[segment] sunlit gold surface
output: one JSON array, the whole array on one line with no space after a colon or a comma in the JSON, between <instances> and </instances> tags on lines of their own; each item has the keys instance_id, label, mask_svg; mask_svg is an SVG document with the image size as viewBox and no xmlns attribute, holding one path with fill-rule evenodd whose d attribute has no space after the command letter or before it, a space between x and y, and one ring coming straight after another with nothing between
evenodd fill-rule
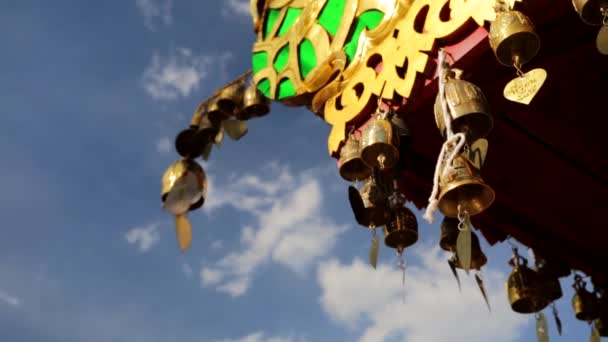
<instances>
[{"instance_id":1,"label":"sunlit gold surface","mask_svg":"<svg viewBox=\"0 0 608 342\"><path fill-rule=\"evenodd\" d=\"M526 259L519 257L511 260L511 265L515 267L509 276L506 284L508 297L512 310L519 313L528 314L537 312L545 308L550 303L548 299L542 295L539 285L537 273L528 267Z\"/></svg>"},{"instance_id":2,"label":"sunlit gold surface","mask_svg":"<svg viewBox=\"0 0 608 342\"><path fill-rule=\"evenodd\" d=\"M196 177L197 181L197 186L201 194L201 199L195 203L191 204L190 210L200 207L203 203L206 196L207 184L206 176L201 166L193 160L189 159L181 159L174 162L165 172L162 178L161 200L164 201L177 182L190 173Z\"/></svg>"},{"instance_id":3,"label":"sunlit gold surface","mask_svg":"<svg viewBox=\"0 0 608 342\"><path fill-rule=\"evenodd\" d=\"M528 62L537 54L540 48L540 38L535 32L533 24L529 18L519 11L506 11L498 14L495 21L492 22L489 33L489 42L499 62L506 66L513 66L516 62L516 56L520 65Z\"/></svg>"},{"instance_id":4,"label":"sunlit gold surface","mask_svg":"<svg viewBox=\"0 0 608 342\"><path fill-rule=\"evenodd\" d=\"M601 11L601 7L608 8L608 0L572 0L573 5L579 15L584 22L589 25L602 25L603 17Z\"/></svg>"},{"instance_id":5,"label":"sunlit gold surface","mask_svg":"<svg viewBox=\"0 0 608 342\"><path fill-rule=\"evenodd\" d=\"M361 155L359 141L352 134L346 141L344 146L340 149L339 172L342 178L349 181L357 181L366 179L370 177L372 172L370 168L365 164L361 158Z\"/></svg>"},{"instance_id":6,"label":"sunlit gold surface","mask_svg":"<svg viewBox=\"0 0 608 342\"><path fill-rule=\"evenodd\" d=\"M398 146L398 136L393 133L393 129L391 124L387 119L378 118L364 127L361 135L360 146L362 160L370 167L375 167L381 169L390 168L394 166L399 159L399 151L396 146Z\"/></svg>"},{"instance_id":7,"label":"sunlit gold surface","mask_svg":"<svg viewBox=\"0 0 608 342\"><path fill-rule=\"evenodd\" d=\"M418 241L418 224L414 213L406 207L401 207L396 209L392 218L384 227L385 241L386 246L396 249L401 252L404 249L412 245Z\"/></svg>"}]
</instances>

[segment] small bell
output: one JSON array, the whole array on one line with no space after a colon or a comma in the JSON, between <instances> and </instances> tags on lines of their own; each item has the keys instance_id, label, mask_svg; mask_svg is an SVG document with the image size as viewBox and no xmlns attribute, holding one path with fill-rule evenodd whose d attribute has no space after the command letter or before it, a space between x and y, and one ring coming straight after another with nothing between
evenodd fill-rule
<instances>
[{"instance_id":1,"label":"small bell","mask_svg":"<svg viewBox=\"0 0 608 342\"><path fill-rule=\"evenodd\" d=\"M604 290L599 290L601 296L599 300L599 314L597 318L594 323L596 328L601 336L608 337L608 293Z\"/></svg>"},{"instance_id":2,"label":"small bell","mask_svg":"<svg viewBox=\"0 0 608 342\"><path fill-rule=\"evenodd\" d=\"M470 269L476 270L480 270L483 266L487 264L487 258L481 249L479 239L475 233L471 231L471 256ZM456 253L452 256L451 262L454 263L455 267L460 269L464 269L461 264ZM454 250L455 252L455 245Z\"/></svg>"},{"instance_id":3,"label":"small bell","mask_svg":"<svg viewBox=\"0 0 608 342\"><path fill-rule=\"evenodd\" d=\"M222 109L219 104L219 100L213 100L207 108L207 115L209 119L214 125L219 127L223 121L231 117L232 110L229 112Z\"/></svg>"},{"instance_id":4,"label":"small bell","mask_svg":"<svg viewBox=\"0 0 608 342\"><path fill-rule=\"evenodd\" d=\"M536 267L540 285L541 291L545 296L548 299L553 302L561 298L563 294L559 280L559 275L564 273L564 270L561 270L558 263L554 261L550 263L538 255L535 255Z\"/></svg>"},{"instance_id":5,"label":"small bell","mask_svg":"<svg viewBox=\"0 0 608 342\"><path fill-rule=\"evenodd\" d=\"M589 322L595 320L599 315L597 304L598 304L598 298L594 293L590 292L585 288L586 284L582 279L580 275L575 275L575 283L573 286L576 292L572 299L572 303L576 318L580 320Z\"/></svg>"},{"instance_id":6,"label":"small bell","mask_svg":"<svg viewBox=\"0 0 608 342\"><path fill-rule=\"evenodd\" d=\"M454 133L464 133L468 142L471 143L488 135L493 126L493 120L489 112L487 99L479 87L469 82L459 79L449 78L445 84L445 97L451 118L451 128ZM436 124L443 137L446 137L446 129L445 116L442 107L439 93L435 100L434 111Z\"/></svg>"},{"instance_id":7,"label":"small bell","mask_svg":"<svg viewBox=\"0 0 608 342\"><path fill-rule=\"evenodd\" d=\"M508 262L514 268L508 278L507 285L507 292L510 304L513 311L524 314L534 313L543 310L551 302L542 295L539 286L537 273L527 266L527 259L521 257L514 249L514 257Z\"/></svg>"},{"instance_id":8,"label":"small bell","mask_svg":"<svg viewBox=\"0 0 608 342\"><path fill-rule=\"evenodd\" d=\"M489 33L489 39L490 45L500 63L506 66L523 65L532 59L538 52L540 48L540 38L535 32L534 26L530 19L522 13L518 11L506 11L497 13L496 19L492 22Z\"/></svg>"},{"instance_id":9,"label":"small bell","mask_svg":"<svg viewBox=\"0 0 608 342\"><path fill-rule=\"evenodd\" d=\"M396 147L398 144L398 136L393 133L393 129L391 123L386 119L382 117L376 117L376 119L365 126L361 135L360 145L361 147L361 159L370 167L375 167L381 170L387 169L393 167L397 162L399 158L399 151Z\"/></svg>"},{"instance_id":10,"label":"small bell","mask_svg":"<svg viewBox=\"0 0 608 342\"><path fill-rule=\"evenodd\" d=\"M417 242L418 238L418 226L416 218L413 212L408 207L403 206L396 209L393 213L391 220L384 226L385 240L385 244L390 248L397 249L400 254L403 250Z\"/></svg>"},{"instance_id":11,"label":"small bell","mask_svg":"<svg viewBox=\"0 0 608 342\"><path fill-rule=\"evenodd\" d=\"M493 202L495 198L495 194L491 187L484 182L480 175L480 171L474 167L468 159L461 154L456 157L452 163L452 167L445 176L440 179L440 193L438 199L438 208L445 216L452 217L457 217L459 212L459 205L461 210L473 216L487 209Z\"/></svg>"},{"instance_id":12,"label":"small bell","mask_svg":"<svg viewBox=\"0 0 608 342\"><path fill-rule=\"evenodd\" d=\"M243 108L237 112L237 118L240 120L248 120L255 117L259 117L267 115L270 111L269 101L262 93L257 87L257 84L253 83L245 90L243 98Z\"/></svg>"},{"instance_id":13,"label":"small bell","mask_svg":"<svg viewBox=\"0 0 608 342\"><path fill-rule=\"evenodd\" d=\"M239 80L227 86L220 90L216 97L217 104L220 110L225 113L232 114L237 108L242 103L245 90L245 84L244 80Z\"/></svg>"},{"instance_id":14,"label":"small bell","mask_svg":"<svg viewBox=\"0 0 608 342\"><path fill-rule=\"evenodd\" d=\"M366 179L371 176L372 170L362 161L361 156L359 142L352 133L351 134L340 151L339 168L339 172L343 179L353 182Z\"/></svg>"},{"instance_id":15,"label":"small bell","mask_svg":"<svg viewBox=\"0 0 608 342\"><path fill-rule=\"evenodd\" d=\"M442 221L440 227L440 247L445 251L452 252L456 252L456 244L459 231L458 227L459 223L459 219L445 216Z\"/></svg>"},{"instance_id":16,"label":"small bell","mask_svg":"<svg viewBox=\"0 0 608 342\"><path fill-rule=\"evenodd\" d=\"M201 139L207 143L212 141L219 132L220 129L218 124L214 124L206 113L204 113L201 118L198 128L198 133L201 137Z\"/></svg>"},{"instance_id":17,"label":"small bell","mask_svg":"<svg viewBox=\"0 0 608 342\"><path fill-rule=\"evenodd\" d=\"M579 15L583 22L589 25L597 26L602 25L603 21L602 8L608 8L608 0L573 0L572 2L575 9Z\"/></svg>"},{"instance_id":18,"label":"small bell","mask_svg":"<svg viewBox=\"0 0 608 342\"><path fill-rule=\"evenodd\" d=\"M177 136L175 140L175 146L176 150L180 156L187 158L195 159L201 155L206 142L203 135L199 134L198 126L191 126L186 129L181 131Z\"/></svg>"},{"instance_id":19,"label":"small bell","mask_svg":"<svg viewBox=\"0 0 608 342\"><path fill-rule=\"evenodd\" d=\"M363 217L363 225L367 227L379 227L386 224L390 220L391 215L388 203L388 197L381 184L377 184L382 181L378 178L373 176L368 178L360 191L364 206L364 214L360 216Z\"/></svg>"}]
</instances>

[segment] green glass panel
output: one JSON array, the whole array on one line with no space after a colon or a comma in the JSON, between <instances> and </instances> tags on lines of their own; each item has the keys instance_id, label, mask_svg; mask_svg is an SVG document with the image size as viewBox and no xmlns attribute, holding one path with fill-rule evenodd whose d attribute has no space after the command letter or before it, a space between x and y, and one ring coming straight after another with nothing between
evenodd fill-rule
<instances>
[{"instance_id":1,"label":"green glass panel","mask_svg":"<svg viewBox=\"0 0 608 342\"><path fill-rule=\"evenodd\" d=\"M271 84L269 80L268 79L264 79L259 82L258 83L258 88L265 96L269 98L270 96L270 90Z\"/></svg>"},{"instance_id":2,"label":"green glass panel","mask_svg":"<svg viewBox=\"0 0 608 342\"><path fill-rule=\"evenodd\" d=\"M358 41L361 34L364 29L372 30L372 29L376 28L383 18L384 14L380 11L376 10L370 10L361 14L357 19L355 24L355 28L351 37L348 41L344 48L344 50L348 58L348 62L351 62L357 50L358 46Z\"/></svg>"},{"instance_id":3,"label":"green glass panel","mask_svg":"<svg viewBox=\"0 0 608 342\"><path fill-rule=\"evenodd\" d=\"M295 96L296 92L292 82L290 79L284 79L279 83L279 87L277 97L279 100Z\"/></svg>"},{"instance_id":4,"label":"green glass panel","mask_svg":"<svg viewBox=\"0 0 608 342\"><path fill-rule=\"evenodd\" d=\"M277 36L281 36L288 32L289 30L293 25L299 16L302 11L302 9L290 8L289 7L285 16L284 20L279 29Z\"/></svg>"},{"instance_id":5,"label":"green glass panel","mask_svg":"<svg viewBox=\"0 0 608 342\"><path fill-rule=\"evenodd\" d=\"M333 38L340 27L346 1L347 0L329 0L324 7L320 14L318 18L318 22Z\"/></svg>"},{"instance_id":6,"label":"green glass panel","mask_svg":"<svg viewBox=\"0 0 608 342\"><path fill-rule=\"evenodd\" d=\"M257 52L253 53L252 60L252 68L254 73L256 73L261 70L268 66L268 53L264 51L260 51L262 52Z\"/></svg>"},{"instance_id":7,"label":"green glass panel","mask_svg":"<svg viewBox=\"0 0 608 342\"><path fill-rule=\"evenodd\" d=\"M304 80L310 71L314 69L317 65L317 60L314 46L308 38L302 41L299 47L298 55L299 61L299 67L301 76Z\"/></svg>"},{"instance_id":8,"label":"green glass panel","mask_svg":"<svg viewBox=\"0 0 608 342\"><path fill-rule=\"evenodd\" d=\"M276 72L279 73L285 68L289 60L289 45L285 45L278 52L274 62L274 67Z\"/></svg>"},{"instance_id":9,"label":"green glass panel","mask_svg":"<svg viewBox=\"0 0 608 342\"><path fill-rule=\"evenodd\" d=\"M280 13L280 9L269 9L268 14L264 24L265 25L264 30L264 38L268 37L270 34L275 25Z\"/></svg>"}]
</instances>

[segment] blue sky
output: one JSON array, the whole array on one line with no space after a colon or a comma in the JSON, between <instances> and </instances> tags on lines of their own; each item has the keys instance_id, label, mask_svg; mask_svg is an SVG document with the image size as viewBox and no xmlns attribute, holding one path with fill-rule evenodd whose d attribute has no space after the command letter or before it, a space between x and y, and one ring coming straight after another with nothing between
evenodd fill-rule
<instances>
[{"instance_id":1,"label":"blue sky","mask_svg":"<svg viewBox=\"0 0 608 342\"><path fill-rule=\"evenodd\" d=\"M160 208L160 176L177 155L173 150L173 138L187 123L197 104L219 86L248 69L253 32L245 1L136 0L120 1L43 1L23 0L0 3L0 109L0 150L4 158L0 170L2 237L0 241L0 340L9 342L210 341L412 341L535 341L533 318L510 312L504 287L510 246L502 244L490 248L482 241L490 261L484 272L494 312L489 315L471 279L466 280L460 295L442 253L437 249L438 223L430 225L419 219L421 241L405 254L408 264L405 302L393 251L381 249L379 269L374 271L365 263L370 234L354 224L346 196L347 184L339 178L334 160L327 155L326 138L330 127L309 112L274 104L270 116L252 121L248 135L237 143L228 140L204 165L211 182L204 210L190 214L195 240L186 255L179 254L170 216ZM572 319L570 278L562 281L565 295L558 305L564 325L564 336L558 337L549 318L551 341L580 341L588 339L589 327Z\"/></svg>"}]
</instances>

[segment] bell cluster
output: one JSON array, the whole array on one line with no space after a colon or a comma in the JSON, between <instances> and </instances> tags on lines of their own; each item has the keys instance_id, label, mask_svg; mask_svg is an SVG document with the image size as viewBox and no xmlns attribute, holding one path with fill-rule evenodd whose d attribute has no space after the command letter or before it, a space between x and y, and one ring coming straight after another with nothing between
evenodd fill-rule
<instances>
[{"instance_id":1,"label":"bell cluster","mask_svg":"<svg viewBox=\"0 0 608 342\"><path fill-rule=\"evenodd\" d=\"M573 0L572 2L575 9L584 23L591 26L602 26L598 34L596 41L596 46L599 52L605 55L608 55L608 0Z\"/></svg>"}]
</instances>

